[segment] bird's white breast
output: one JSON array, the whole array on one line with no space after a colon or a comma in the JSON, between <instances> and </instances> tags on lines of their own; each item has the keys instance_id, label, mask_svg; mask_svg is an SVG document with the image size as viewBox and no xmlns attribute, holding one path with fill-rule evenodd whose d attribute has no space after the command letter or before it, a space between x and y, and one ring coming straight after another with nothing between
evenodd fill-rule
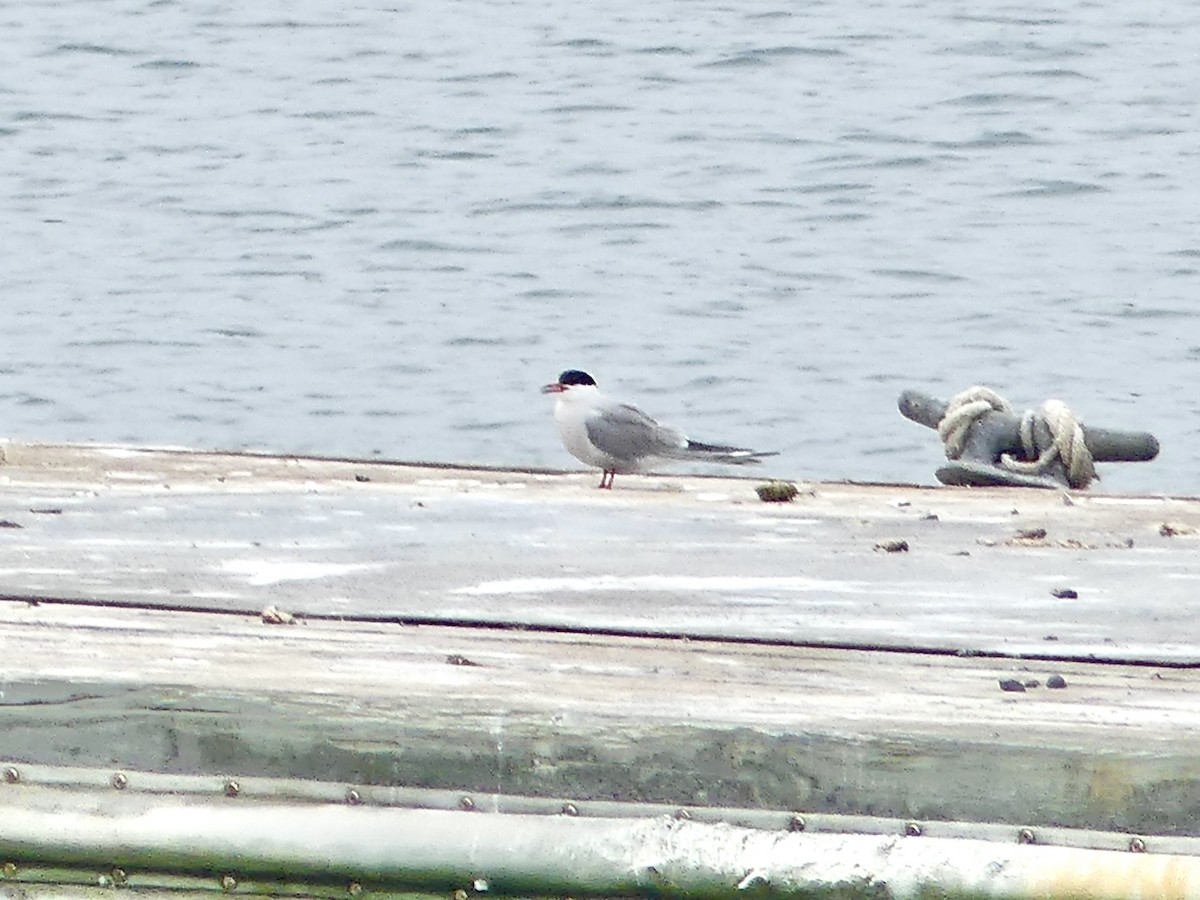
<instances>
[{"instance_id":1,"label":"bird's white breast","mask_svg":"<svg viewBox=\"0 0 1200 900\"><path fill-rule=\"evenodd\" d=\"M565 449L574 457L587 465L603 469L614 468L618 461L594 446L589 438L587 424L590 417L595 414L596 402L599 398L596 392L574 388L560 395L555 404L554 413L557 430Z\"/></svg>"}]
</instances>

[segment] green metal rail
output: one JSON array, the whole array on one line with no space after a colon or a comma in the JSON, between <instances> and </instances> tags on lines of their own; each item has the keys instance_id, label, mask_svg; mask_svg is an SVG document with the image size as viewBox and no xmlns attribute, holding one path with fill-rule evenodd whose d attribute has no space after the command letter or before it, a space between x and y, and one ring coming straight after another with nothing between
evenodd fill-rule
<instances>
[{"instance_id":1,"label":"green metal rail","mask_svg":"<svg viewBox=\"0 0 1200 900\"><path fill-rule=\"evenodd\" d=\"M748 810L680 809L620 803L578 802L269 779L243 780L14 765L0 767L0 897L86 897L132 887L140 896L180 898L218 893L277 897L430 896L468 900L489 896L733 898L749 893L811 898L1050 897L1123 898L1200 898L1200 840L988 824L934 823Z\"/></svg>"}]
</instances>

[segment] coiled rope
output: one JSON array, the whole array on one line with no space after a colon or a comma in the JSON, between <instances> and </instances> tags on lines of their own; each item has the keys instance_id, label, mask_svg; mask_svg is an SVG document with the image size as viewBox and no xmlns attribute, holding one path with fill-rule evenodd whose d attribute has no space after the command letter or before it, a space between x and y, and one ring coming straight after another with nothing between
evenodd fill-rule
<instances>
[{"instance_id":1,"label":"coiled rope","mask_svg":"<svg viewBox=\"0 0 1200 900\"><path fill-rule=\"evenodd\" d=\"M1017 473L1041 475L1057 459L1061 459L1070 487L1077 489L1084 488L1097 477L1092 456L1086 445L1081 424L1061 400L1052 399L1044 402L1040 410L1027 409L1020 417L1020 437L1024 454L1029 461L1018 460L1007 454L1002 455L999 462L1001 467ZM938 426L938 433L944 444L947 458L954 460L961 458L971 428L978 419L993 411L1015 413L1011 404L992 389L974 385L952 398ZM1037 447L1034 428L1039 416L1052 436L1051 445L1040 451Z\"/></svg>"}]
</instances>

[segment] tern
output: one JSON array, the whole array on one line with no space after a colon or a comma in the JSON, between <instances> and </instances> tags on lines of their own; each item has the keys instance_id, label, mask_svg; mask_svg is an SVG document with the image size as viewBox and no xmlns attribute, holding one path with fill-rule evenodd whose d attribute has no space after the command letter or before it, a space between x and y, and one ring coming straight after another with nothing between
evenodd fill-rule
<instances>
[{"instance_id":1,"label":"tern","mask_svg":"<svg viewBox=\"0 0 1200 900\"><path fill-rule=\"evenodd\" d=\"M641 471L655 459L685 460L738 465L758 463L763 458L778 454L730 446L707 444L689 440L680 430L657 422L635 406L614 400L601 393L592 375L580 370L565 370L556 382L543 386L542 392L556 395L554 415L558 432L566 450L581 462L602 470L601 489L611 489L615 474L628 474Z\"/></svg>"}]
</instances>

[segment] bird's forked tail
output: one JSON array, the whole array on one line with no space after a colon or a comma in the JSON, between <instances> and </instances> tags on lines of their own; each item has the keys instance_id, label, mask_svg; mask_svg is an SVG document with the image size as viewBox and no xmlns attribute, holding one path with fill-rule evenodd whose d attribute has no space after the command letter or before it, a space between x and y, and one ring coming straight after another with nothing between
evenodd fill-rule
<instances>
[{"instance_id":1,"label":"bird's forked tail","mask_svg":"<svg viewBox=\"0 0 1200 900\"><path fill-rule=\"evenodd\" d=\"M736 465L757 464L765 458L779 455L777 451L757 451L745 448L709 444L688 440L685 447L681 448L680 458L701 460L710 462Z\"/></svg>"}]
</instances>

